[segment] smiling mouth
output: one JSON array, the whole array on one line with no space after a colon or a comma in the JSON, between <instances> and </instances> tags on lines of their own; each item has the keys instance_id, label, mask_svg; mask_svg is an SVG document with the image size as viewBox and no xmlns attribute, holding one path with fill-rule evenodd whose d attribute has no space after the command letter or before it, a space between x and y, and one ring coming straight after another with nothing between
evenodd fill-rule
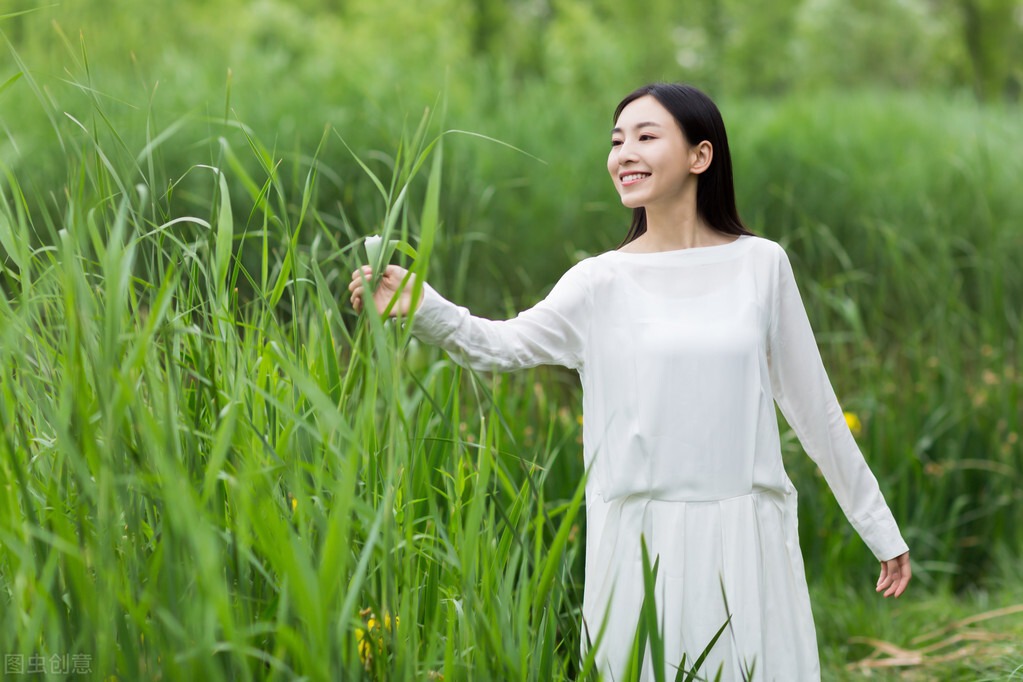
<instances>
[{"instance_id":1,"label":"smiling mouth","mask_svg":"<svg viewBox=\"0 0 1023 682\"><path fill-rule=\"evenodd\" d=\"M648 173L632 173L621 176L621 182L622 186L628 186L640 181L646 178L651 174Z\"/></svg>"}]
</instances>

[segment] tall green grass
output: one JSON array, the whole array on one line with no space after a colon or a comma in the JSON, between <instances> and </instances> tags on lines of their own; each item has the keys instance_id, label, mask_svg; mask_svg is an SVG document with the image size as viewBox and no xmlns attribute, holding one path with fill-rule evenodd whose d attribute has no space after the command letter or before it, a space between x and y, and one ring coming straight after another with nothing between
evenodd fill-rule
<instances>
[{"instance_id":1,"label":"tall green grass","mask_svg":"<svg viewBox=\"0 0 1023 682\"><path fill-rule=\"evenodd\" d=\"M549 500L544 481L557 460L573 456L578 424L544 405L550 426L531 453L513 446L520 436L508 421L522 406L521 390L458 380L461 372L408 344L408 331L370 315L359 320L339 303L359 255L337 241L309 207L317 181L317 159L311 158L298 194L282 181L278 158L251 136L245 139L262 172L235 171L248 196L232 198L227 173L237 152L219 137L216 157L187 171L203 178L211 203L202 215L170 216L167 193L142 181L159 136L137 158L100 146L86 123L78 138L65 140L75 159L56 213L35 224L30 200L12 174L4 180L0 229L5 250L0 406L4 419L0 570L7 600L0 627L0 650L21 655L88 654L96 678L235 679L347 678L550 679L566 676L574 658L578 589L568 574L578 546L582 480L573 481L569 498ZM424 124L399 157L391 186L379 186L397 227L416 227L419 269L425 277L431 237L439 223L440 149L435 148L421 213L397 201L428 156ZM242 265L248 241L256 244L256 268Z\"/></svg>"},{"instance_id":2,"label":"tall green grass","mask_svg":"<svg viewBox=\"0 0 1023 682\"><path fill-rule=\"evenodd\" d=\"M258 110L264 96L203 72L201 82L227 90L215 105L187 114L143 96L134 101L104 95L107 81L78 45L70 84L60 85L14 55L19 76L0 95L7 112L0 189L0 484L5 492L0 509L0 654L86 654L95 678L144 679L423 679L559 679L579 675L582 519L578 387L569 373L542 369L494 378L470 375L410 338L401 324L355 315L346 304L348 274L360 262L359 237L387 226L417 252L400 258L453 298L495 317L531 304L573 259L616 244L627 219L601 175L608 113L581 106L582 93L468 75L447 105L446 124L499 137L547 162L460 135L442 138L437 120L402 122L396 99L346 101L344 109L388 112L376 129L345 113L325 135L321 109L295 114L300 134L276 136L274 103L253 123L230 112ZM838 394L864 425L859 438L913 549L917 590L964 589L1009 565L1019 542L1023 356L1019 341L1023 203L1015 189L1023 140L1012 112L920 95L830 94L818 98L722 101L732 137L741 207L753 229L788 246ZM801 495L800 532L810 580L825 594L871 601L875 565L790 434L785 459ZM825 652L844 647L845 621L826 610L817 613ZM884 603L847 612L899 620L903 607ZM483 111L462 90L511 106Z\"/></svg>"},{"instance_id":3,"label":"tall green grass","mask_svg":"<svg viewBox=\"0 0 1023 682\"><path fill-rule=\"evenodd\" d=\"M1023 278L1016 264L1023 256L1023 198L1011 188L1023 167L1015 150L1023 148L1014 110L984 109L964 99L944 104L930 97L913 95L880 99L834 95L801 102L740 104L736 115L748 115L751 125L740 127L738 177L743 178L754 222L788 246L834 383L847 408L863 417L860 441L901 523L905 526L924 582L949 578L961 589L994 568L994 553L1002 541L1018 547L1021 539L1013 521L1021 512L1020 472L1023 462L1021 398L1023 346L1019 343ZM824 537L846 526L822 486L803 484L801 502L815 512L806 515L801 538L811 563L848 565L860 547L841 548ZM796 474L808 479L812 472L795 457Z\"/></svg>"},{"instance_id":4,"label":"tall green grass","mask_svg":"<svg viewBox=\"0 0 1023 682\"><path fill-rule=\"evenodd\" d=\"M595 677L592 653L578 661L580 588L571 573L579 547L584 478L576 475L565 498L549 497L547 479L557 462L578 455L578 419L525 383L482 382L410 343L409 331L370 312L357 320L337 302L360 254L336 243L308 209L317 179L315 156L296 197L281 182L273 155L252 137L245 138L265 173L258 178L238 169L252 209L245 225L238 224L224 168L238 159L224 137L216 162L189 169L206 175L211 204L204 216L168 216L165 196L120 174L115 154L107 154L83 124L80 151L56 220L35 226L25 193L11 174L0 195L0 242L7 247L0 408L5 419L2 468L7 498L0 519L0 570L7 601L0 624L0 650L18 659L72 657L95 679L574 679ZM441 138L428 141L429 116L398 152L389 186L368 169L385 205L385 233L416 227L415 269L423 282L439 220ZM424 202L418 214L403 198L421 168L429 168ZM532 410L549 426L544 433L520 432L514 420ZM244 268L242 240L258 242L258 269ZM42 231L54 245L31 250L32 233ZM159 137L128 165L146 166ZM58 680L66 670L45 663L46 677ZM695 677L700 661L683 668L678 679ZM252 289L248 301L238 295L242 280ZM307 247L297 237L313 231Z\"/></svg>"}]
</instances>

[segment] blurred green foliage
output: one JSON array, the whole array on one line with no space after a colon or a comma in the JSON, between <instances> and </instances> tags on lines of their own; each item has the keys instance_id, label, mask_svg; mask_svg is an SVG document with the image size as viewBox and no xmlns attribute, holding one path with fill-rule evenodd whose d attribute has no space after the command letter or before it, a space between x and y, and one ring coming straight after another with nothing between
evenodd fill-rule
<instances>
[{"instance_id":1,"label":"blurred green foliage","mask_svg":"<svg viewBox=\"0 0 1023 682\"><path fill-rule=\"evenodd\" d=\"M695 1L651 0L639 8L608 0L377 0L222 0L218 2L113 0L56 6L26 3L0 24L20 62L8 59L0 70L1 83L25 68L39 85L35 94L27 77L0 95L0 156L25 185L45 193L62 184L65 163L58 133L76 128L75 113L101 107L104 120L80 121L97 137L114 135L130 149L189 114L189 143L159 150L167 184L199 160L214 161L218 136L232 133L209 122L241 123L298 166L330 125L359 152L369 152L382 173L408 116L441 105L446 126L498 137L544 160L546 165L502 148L461 140L447 157L452 187L447 215L452 253L463 254L453 294L462 292L467 273L482 274L488 260L474 250L517 250L531 254L529 268L505 274L513 292L529 291L557 276L576 250L594 251L618 240L623 219L602 177L601 145L615 101L637 85L656 79L692 81L725 103L785 95L792 102L821 101L864 90L929 92L926 108L968 92L988 102L1014 102L1023 81L1023 0L871 0ZM334 139L321 156L329 171L316 196L317 205L345 215L356 233L372 232L382 208L359 200L367 182ZM738 157L743 158L743 123L725 106ZM187 179L176 195L180 203L191 198ZM479 299L493 308L499 298Z\"/></svg>"},{"instance_id":2,"label":"blurred green foliage","mask_svg":"<svg viewBox=\"0 0 1023 682\"><path fill-rule=\"evenodd\" d=\"M781 0L767 4L745 0L649 0L641 8L609 0L424 0L412 3L399 0L220 0L214 4L199 1L86 0L65 6L38 2L38 13L6 18L4 30L19 49L49 55L62 64L51 20L73 38L82 30L98 63L125 64L130 59L150 74L155 63L178 65L182 59L240 68L257 54L262 78L318 75L326 89L345 80L341 73L362 73L382 88L426 86L434 92L452 68L462 76L467 65L482 61L522 78L540 77L574 89L594 86L616 90L626 83L667 78L709 83L718 94L773 94L825 87L884 86L889 87L969 89L985 100L1019 97L1023 74L1023 4L1018 0ZM30 1L13 8L31 9Z\"/></svg>"},{"instance_id":3,"label":"blurred green foliage","mask_svg":"<svg viewBox=\"0 0 1023 682\"><path fill-rule=\"evenodd\" d=\"M542 557L581 476L576 436L577 385L568 373L544 369L477 383L413 343L408 364L388 365L379 403L356 400L378 374L379 357L347 335L360 324L344 304L351 242L380 229L386 206L339 136L381 177L391 177L402 137L429 107L438 121L428 133L457 129L494 137L527 153L465 134L445 137L439 233L429 279L441 292L488 317L509 314L533 303L572 261L616 245L629 221L604 173L604 158L614 103L650 79L689 80L716 96L729 126L741 212L752 228L788 248L836 390L864 427L860 439L914 551L918 587L969 589L1011 563L1021 540L1023 346L1020 342L1023 244L1023 129L1020 125L1023 2L1002 0L811 0L621 3L608 0L359 0L84 1L60 6L26 3L0 9L0 161L9 238L0 249L0 289L8 295L4 333L7 424L21 414L15 444L38 498L8 496L4 529L29 535L22 510L45 506L66 542L58 552L38 551L52 570L17 594L52 592L52 605L63 599L57 563L76 563L75 542L107 543L89 524L120 524L122 508L146 515L120 542L140 558L128 562L111 549L97 559L113 577L103 593L83 568L74 594L98 604L76 623L104 638L118 604L161 591L203 596L186 604L159 603L190 627L164 627L139 610L118 636L122 669L143 674L162 651L189 649L200 667L223 635L210 626L200 649L188 637L219 599L240 611L223 622L249 626L227 640L269 649L258 629L272 621L284 659L307 654L288 628L309 616L294 604L305 575L282 564L273 549L287 543L303 561L321 551L304 533L324 522L331 505L312 507L335 478L337 434L353 422L359 433L342 442L368 471L377 465L375 442L401 443L399 463L429 461L403 493L412 514L379 522L391 539L375 550L367 583L311 611L323 620L355 618L341 606L383 605L423 584L435 593L403 605L406 623L438 624L394 664L420 673L442 660L470 671L518 669L555 642L564 668L572 669L581 533L546 565L565 570L563 587L534 616L506 605L530 600L514 579L516 542ZM77 458L39 435L72 413L83 453L130 460L136 424L95 397L115 388L120 400L145 416L158 399L180 408L180 431L153 417L152 433L177 432L196 489L208 489L210 434L219 432L264 489L243 487L217 514L196 502L205 530L141 545L134 539L169 508L186 530L194 507L165 498L160 478L129 504L114 500L96 514L74 505L81 527L65 522L61 500L97 484ZM815 590L854 590L875 565L790 435L785 460L801 494L800 537ZM444 487L476 485L478 439L500 438L504 487L522 487L518 495L470 504ZM234 556L231 570L260 572L248 603L217 581L233 541L249 532L246 509L265 515L280 537L257 538L254 557ZM233 219L232 279L208 297L199 262L211 249L228 258L198 222L166 224L187 215L215 224L225 213ZM407 531L462 547L463 557L426 548L394 577L389 557ZM68 644L44 615L27 631L18 619L39 604L3 610L5 646L45 631L55 647ZM100 258L123 201L130 205L133 259ZM138 377L113 371L119 342L145 347L147 394L127 390ZM165 582L138 580L135 571L161 571L162 551L183 558L194 540L208 543L198 585L188 564L168 561ZM471 506L473 514L512 515L514 523L488 523L485 538L509 543L498 562L458 513ZM275 482L266 442L296 461L332 470L311 483L296 471ZM107 299L118 306L89 353L58 319L90 326ZM164 289L182 313L157 344L147 323ZM350 671L363 669L350 633L317 640ZM371 546L375 507L357 498L353 546ZM253 423L225 425L222 400L241 390ZM833 616L822 624L822 647L840 647L855 625ZM900 608L885 604L842 611L863 628ZM85 397L50 385L72 370L87 378ZM287 507L317 509L291 536ZM89 285L131 281L129 301ZM126 480L112 476L103 496L135 496ZM89 435L96 412L121 444ZM31 262L49 277L37 290L18 264ZM421 220L413 210L401 219L416 245ZM341 411L306 404L323 389ZM408 206L421 207L426 183L414 182ZM427 408L419 375L444 408ZM487 581L463 575L464 565L486 567ZM455 599L479 606L454 619ZM153 439L152 461L163 461L162 439ZM383 499L383 477L365 479ZM138 656L140 634L156 648ZM96 306L65 313L79 298ZM217 182L203 164L226 169ZM51 477L47 457L63 457Z\"/></svg>"}]
</instances>

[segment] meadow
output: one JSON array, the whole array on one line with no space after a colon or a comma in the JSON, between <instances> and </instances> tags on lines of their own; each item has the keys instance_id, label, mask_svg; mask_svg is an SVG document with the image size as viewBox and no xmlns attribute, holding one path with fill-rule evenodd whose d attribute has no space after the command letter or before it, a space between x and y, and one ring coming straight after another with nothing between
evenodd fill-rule
<instances>
[{"instance_id":1,"label":"meadow","mask_svg":"<svg viewBox=\"0 0 1023 682\"><path fill-rule=\"evenodd\" d=\"M294 56L328 38L300 42L302 16L252 13L238 30L253 39L230 73L204 52L118 63L110 45L51 28L63 47L51 51L29 25L4 46L11 58L0 74L0 487L0 650L9 679L337 679L552 680L590 677L579 651L585 526L579 381L556 367L499 376L473 374L411 337L403 324L355 313L346 302L349 273L364 260L362 237L382 231L404 242L395 259L477 314L505 318L537 301L575 260L616 246L628 223L603 169L611 110L636 73L611 71L596 100L589 87L511 73L492 63L415 80L387 59L342 72ZM790 431L784 438L786 466L800 493L800 533L827 679L1017 679L1023 676L1023 574L1019 570L1023 508L1023 347L1020 343L1023 245L1023 133L1016 104L979 103L967 93L866 88L767 95L726 92L718 99L729 127L741 213L754 231L784 244L790 255L835 389L912 550L915 582L900 601L882 601L873 591L877 567ZM292 44L256 40L274 20L295 33ZM431 41L407 47L414 61Z\"/></svg>"}]
</instances>

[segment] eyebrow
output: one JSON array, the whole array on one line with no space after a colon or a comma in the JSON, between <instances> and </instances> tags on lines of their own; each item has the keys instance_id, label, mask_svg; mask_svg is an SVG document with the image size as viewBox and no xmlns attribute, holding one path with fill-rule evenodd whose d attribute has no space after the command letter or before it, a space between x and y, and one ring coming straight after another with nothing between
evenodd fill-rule
<instances>
[{"instance_id":1,"label":"eyebrow","mask_svg":"<svg viewBox=\"0 0 1023 682\"><path fill-rule=\"evenodd\" d=\"M655 122L649 121L647 122L642 122L637 124L632 128L637 129L647 127L661 127L661 125ZM616 126L611 132L612 134L619 133L623 132L622 128Z\"/></svg>"}]
</instances>

